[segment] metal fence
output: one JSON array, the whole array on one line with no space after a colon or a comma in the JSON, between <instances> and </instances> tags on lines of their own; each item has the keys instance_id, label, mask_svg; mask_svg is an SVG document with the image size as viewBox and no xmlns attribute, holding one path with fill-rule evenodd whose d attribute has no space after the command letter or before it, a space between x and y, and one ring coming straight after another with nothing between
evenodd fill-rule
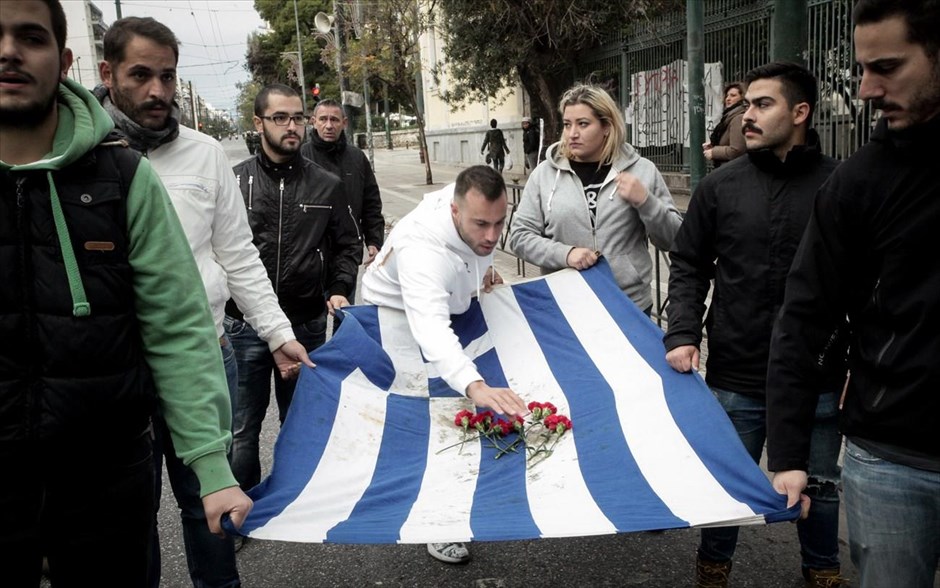
<instances>
[{"instance_id":1,"label":"metal fence","mask_svg":"<svg viewBox=\"0 0 940 588\"><path fill-rule=\"evenodd\" d=\"M689 172L689 156L687 111L688 95L684 80L687 49L686 13L677 11L635 23L622 36L585 55L575 69L576 78L604 85L627 113L629 141L664 172ZM819 103L814 120L825 153L838 158L846 158L868 139L873 125L872 111L856 98L859 80L854 63L851 16L852 0L809 0L807 4L808 41L804 56L807 65L820 81ZM704 49L706 68L706 94L712 81L712 104L723 83L742 79L747 71L770 60L771 32L774 0L705 0ZM714 106L720 114L720 98Z\"/></svg>"}]
</instances>

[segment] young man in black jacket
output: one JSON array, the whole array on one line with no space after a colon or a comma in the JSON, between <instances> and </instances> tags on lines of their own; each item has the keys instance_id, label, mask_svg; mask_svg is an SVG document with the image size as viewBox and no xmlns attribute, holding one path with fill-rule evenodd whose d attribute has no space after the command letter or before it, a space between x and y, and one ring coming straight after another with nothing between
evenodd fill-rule
<instances>
[{"instance_id":1,"label":"young man in black jacket","mask_svg":"<svg viewBox=\"0 0 940 588\"><path fill-rule=\"evenodd\" d=\"M668 329L664 339L669 364L680 373L698 367L705 299L711 279L715 281L712 302L705 324L709 335L708 382L755 462L759 461L764 446L766 372L773 322L784 296L786 276L812 209L814 194L835 168L838 162L821 154L816 133L809 128L817 92L816 80L808 70L796 64L778 62L756 68L747 74L746 110L742 121L748 155L731 161L705 178L697 189L672 247L669 286ZM811 464L813 505L809 518L798 524L802 556L802 572L811 585L841 586L838 537L839 499L836 486L839 476L837 461L841 440L837 429L838 393L844 380L844 364L833 349L831 378L821 387L826 393L814 407L816 416ZM697 558L696 575L698 586L726 586L737 539L738 527L703 529Z\"/></svg>"},{"instance_id":2,"label":"young man in black jacket","mask_svg":"<svg viewBox=\"0 0 940 588\"><path fill-rule=\"evenodd\" d=\"M324 99L317 104L312 117L313 131L309 140L302 145L301 154L341 178L349 203L351 216L355 221L366 247L365 265L370 264L384 243L385 224L379 188L370 161L360 149L348 142L345 130L348 120L341 105L334 100ZM348 294L349 303L354 303L355 287ZM334 330L338 324L338 317L334 317Z\"/></svg>"},{"instance_id":3,"label":"young man in black jacket","mask_svg":"<svg viewBox=\"0 0 940 588\"><path fill-rule=\"evenodd\" d=\"M859 95L883 113L870 140L836 171L817 196L812 217L788 278L786 298L774 331L768 374L768 468L776 473L773 485L795 504L807 483L807 456L811 454L812 406L817 402L819 374L816 359L828 344L828 332L847 315L851 326L849 372L839 425L847 440L842 477L851 555L863 588L879 586L933 587L940 553L940 265L940 181L937 174L937 141L940 125L940 0L859 0L854 10L856 58L863 72Z\"/></svg>"},{"instance_id":4,"label":"young man in black jacket","mask_svg":"<svg viewBox=\"0 0 940 588\"><path fill-rule=\"evenodd\" d=\"M254 124L262 139L261 148L255 156L235 166L234 171L244 199L255 245L258 249L281 306L291 323L298 341L310 352L325 342L327 313L348 304L347 296L354 286L362 250L362 243L339 178L300 155L306 120L300 97L293 88L273 83L263 88L254 101ZM230 300L226 308L225 330L236 352L239 386L234 415L234 436L231 468L243 489L251 488L260 481L259 438L270 395L270 378L276 367L267 345L244 319L235 302ZM275 393L281 423L285 420L296 382L275 374Z\"/></svg>"}]
</instances>

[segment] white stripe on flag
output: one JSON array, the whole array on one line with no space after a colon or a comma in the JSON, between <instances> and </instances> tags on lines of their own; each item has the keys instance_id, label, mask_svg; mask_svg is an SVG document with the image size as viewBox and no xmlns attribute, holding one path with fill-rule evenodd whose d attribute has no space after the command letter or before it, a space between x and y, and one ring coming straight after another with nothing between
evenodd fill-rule
<instances>
[{"instance_id":1,"label":"white stripe on flag","mask_svg":"<svg viewBox=\"0 0 940 588\"><path fill-rule=\"evenodd\" d=\"M575 536L616 533L616 528L597 506L584 482L578 461L576 447L576 431L572 430L557 446L549 459L552 475L544 475L544 463L527 470L526 482L529 510L542 536ZM488 326L510 388L527 397L537 390L538 398L530 397L526 400L553 403L562 414L571 415L566 397L555 379L535 337L524 317L511 289L496 290L482 299Z\"/></svg>"},{"instance_id":2,"label":"white stripe on flag","mask_svg":"<svg viewBox=\"0 0 940 588\"><path fill-rule=\"evenodd\" d=\"M415 543L417 538L425 542L443 542L466 541L471 539L470 515L479 471L481 444L478 440L467 441L461 449L457 447L441 450L461 440L462 432L455 425L453 420L456 413L463 409L473 410L473 403L465 398L435 398L430 401L432 405L428 446L427 464L418 495L407 518L400 531L400 541L404 543ZM448 506L442 509L442 503Z\"/></svg>"},{"instance_id":3,"label":"white stripe on flag","mask_svg":"<svg viewBox=\"0 0 940 588\"><path fill-rule=\"evenodd\" d=\"M411 396L428 396L428 376L427 367L422 357L419 346L412 335L404 312L385 307L378 307L377 311L382 348L384 349L391 360L395 370L395 378L388 391L397 394Z\"/></svg>"},{"instance_id":4,"label":"white stripe on flag","mask_svg":"<svg viewBox=\"0 0 940 588\"><path fill-rule=\"evenodd\" d=\"M592 290L575 270L560 272L547 277L546 281L567 321L605 379L613 388L618 413L627 443L646 481L672 513L693 525L703 522L756 516L751 509L728 494L697 456L670 413L659 376L633 347Z\"/></svg>"},{"instance_id":5,"label":"white stripe on flag","mask_svg":"<svg viewBox=\"0 0 940 588\"><path fill-rule=\"evenodd\" d=\"M364 427L362 423L381 423L385 421L386 403L375 401L386 394L371 384L360 370L356 369L342 383L339 405L330 436L316 470L300 494L280 513L263 526L251 532L252 537L264 539L283 539L289 536L293 541L323 542L329 530L339 523L347 519L371 481L382 440L383 427Z\"/></svg>"},{"instance_id":6,"label":"white stripe on flag","mask_svg":"<svg viewBox=\"0 0 940 588\"><path fill-rule=\"evenodd\" d=\"M474 340L469 342L463 349L464 354L473 361L493 348L493 342L489 333L485 333ZM428 377L440 377L440 374L433 364L427 364L426 366Z\"/></svg>"}]
</instances>

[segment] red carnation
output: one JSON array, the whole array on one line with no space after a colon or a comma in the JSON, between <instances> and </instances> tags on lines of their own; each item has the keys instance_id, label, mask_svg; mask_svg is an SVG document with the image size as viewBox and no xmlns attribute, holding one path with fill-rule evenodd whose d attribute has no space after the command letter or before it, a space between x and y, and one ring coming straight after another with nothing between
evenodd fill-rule
<instances>
[{"instance_id":1,"label":"red carnation","mask_svg":"<svg viewBox=\"0 0 940 588\"><path fill-rule=\"evenodd\" d=\"M470 424L471 420L474 416L472 412L468 410L460 410L455 416L454 422L457 427L460 427L466 430Z\"/></svg>"}]
</instances>

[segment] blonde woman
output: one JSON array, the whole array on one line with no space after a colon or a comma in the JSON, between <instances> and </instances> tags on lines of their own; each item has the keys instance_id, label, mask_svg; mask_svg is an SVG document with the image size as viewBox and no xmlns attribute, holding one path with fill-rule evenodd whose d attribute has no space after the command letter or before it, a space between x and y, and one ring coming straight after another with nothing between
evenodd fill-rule
<instances>
[{"instance_id":1,"label":"blonde woman","mask_svg":"<svg viewBox=\"0 0 940 588\"><path fill-rule=\"evenodd\" d=\"M601 255L607 258L619 286L640 309L650 315L652 307L651 283L652 263L648 246L650 240L660 248L668 251L682 220L662 177L652 162L640 156L633 147L625 142L625 124L621 113L613 99L601 88L589 85L575 85L564 94L558 106L564 120L561 140L548 148L546 158L529 177L510 229L509 242L514 253L526 261L541 267L544 273L569 267L580 270L593 266Z\"/></svg>"}]
</instances>

